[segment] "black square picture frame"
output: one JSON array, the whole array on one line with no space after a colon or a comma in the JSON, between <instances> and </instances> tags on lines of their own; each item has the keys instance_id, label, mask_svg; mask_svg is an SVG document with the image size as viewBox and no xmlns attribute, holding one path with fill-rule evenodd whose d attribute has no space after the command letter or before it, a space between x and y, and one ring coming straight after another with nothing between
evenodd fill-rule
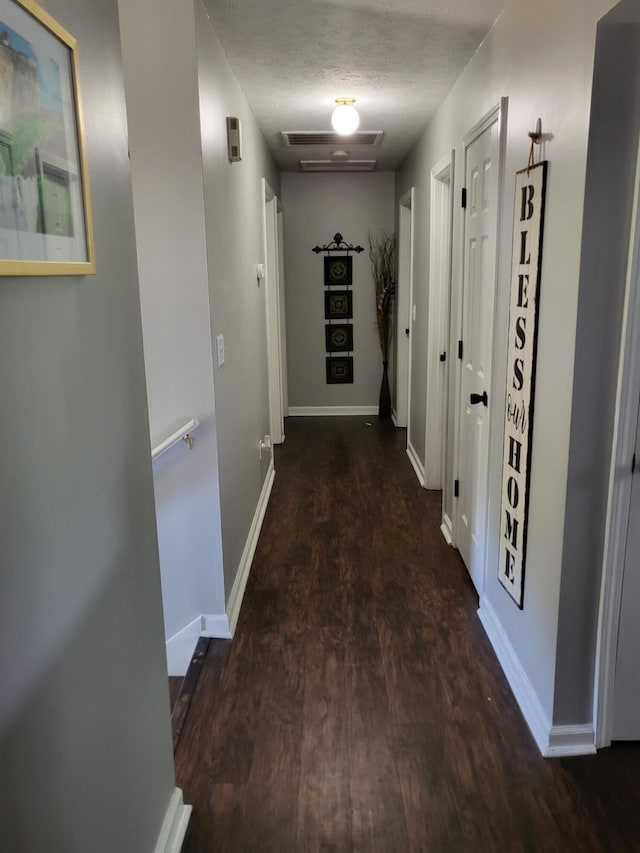
<instances>
[{"instance_id":1,"label":"black square picture frame","mask_svg":"<svg viewBox=\"0 0 640 853\"><path fill-rule=\"evenodd\" d=\"M350 324L329 324L325 325L325 350L328 352L349 352L353 351L353 326Z\"/></svg>"},{"instance_id":2,"label":"black square picture frame","mask_svg":"<svg viewBox=\"0 0 640 853\"><path fill-rule=\"evenodd\" d=\"M326 384L353 384L353 356L330 356L326 358Z\"/></svg>"},{"instance_id":3,"label":"black square picture frame","mask_svg":"<svg viewBox=\"0 0 640 853\"><path fill-rule=\"evenodd\" d=\"M324 282L325 286L340 286L347 287L352 285L352 257L347 255L329 256L324 257Z\"/></svg>"},{"instance_id":4,"label":"black square picture frame","mask_svg":"<svg viewBox=\"0 0 640 853\"><path fill-rule=\"evenodd\" d=\"M325 292L324 296L325 302L325 319L330 320L342 320L351 319L353 315L352 291L348 290L331 290Z\"/></svg>"}]
</instances>

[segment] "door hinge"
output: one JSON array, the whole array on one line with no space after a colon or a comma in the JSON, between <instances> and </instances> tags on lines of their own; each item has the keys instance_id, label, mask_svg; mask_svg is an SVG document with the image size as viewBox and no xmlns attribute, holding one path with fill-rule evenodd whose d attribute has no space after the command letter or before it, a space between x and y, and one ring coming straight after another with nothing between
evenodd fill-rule
<instances>
[{"instance_id":1,"label":"door hinge","mask_svg":"<svg viewBox=\"0 0 640 853\"><path fill-rule=\"evenodd\" d=\"M460 482L457 478L454 482L454 497L459 497L459 488Z\"/></svg>"},{"instance_id":2,"label":"door hinge","mask_svg":"<svg viewBox=\"0 0 640 853\"><path fill-rule=\"evenodd\" d=\"M440 362L445 362L447 357L447 353L446 352L442 352L439 357Z\"/></svg>"},{"instance_id":3,"label":"door hinge","mask_svg":"<svg viewBox=\"0 0 640 853\"><path fill-rule=\"evenodd\" d=\"M459 339L458 344L458 359L462 360L463 356L463 341Z\"/></svg>"},{"instance_id":4,"label":"door hinge","mask_svg":"<svg viewBox=\"0 0 640 853\"><path fill-rule=\"evenodd\" d=\"M466 210L467 204L467 190L466 188L462 188L461 193L461 207Z\"/></svg>"},{"instance_id":5,"label":"door hinge","mask_svg":"<svg viewBox=\"0 0 640 853\"><path fill-rule=\"evenodd\" d=\"M636 463L636 456L635 451L632 460L632 468L631 466L632 475L635 471Z\"/></svg>"}]
</instances>

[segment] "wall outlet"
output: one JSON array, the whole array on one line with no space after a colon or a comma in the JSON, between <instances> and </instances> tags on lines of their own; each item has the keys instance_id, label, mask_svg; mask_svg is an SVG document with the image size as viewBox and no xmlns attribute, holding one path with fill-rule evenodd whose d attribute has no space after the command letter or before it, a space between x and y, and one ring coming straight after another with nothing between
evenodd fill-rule
<instances>
[{"instance_id":1,"label":"wall outlet","mask_svg":"<svg viewBox=\"0 0 640 853\"><path fill-rule=\"evenodd\" d=\"M272 446L271 441L271 435L265 435L259 442L259 457L261 461L263 452L264 451L270 451Z\"/></svg>"}]
</instances>

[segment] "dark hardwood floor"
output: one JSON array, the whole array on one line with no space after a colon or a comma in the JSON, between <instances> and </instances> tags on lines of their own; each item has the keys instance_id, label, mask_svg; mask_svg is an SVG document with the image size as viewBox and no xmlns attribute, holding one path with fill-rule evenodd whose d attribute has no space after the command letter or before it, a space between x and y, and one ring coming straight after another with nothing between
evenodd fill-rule
<instances>
[{"instance_id":1,"label":"dark hardwood floor","mask_svg":"<svg viewBox=\"0 0 640 853\"><path fill-rule=\"evenodd\" d=\"M169 688L170 706L172 714L180 694L183 682L183 677L179 677L169 676Z\"/></svg>"},{"instance_id":2,"label":"dark hardwood floor","mask_svg":"<svg viewBox=\"0 0 640 853\"><path fill-rule=\"evenodd\" d=\"M420 489L404 452L405 433L384 421L360 418L302 418L287 420L285 445L276 451L277 475L233 642L210 642L176 751L177 782L194 809L184 848L187 853L251 851L375 851L379 853L414 851L640 851L640 751L632 746L602 751L599 755L567 760L542 760L476 616L477 598L456 551L447 546L440 533L440 495Z\"/></svg>"}]
</instances>

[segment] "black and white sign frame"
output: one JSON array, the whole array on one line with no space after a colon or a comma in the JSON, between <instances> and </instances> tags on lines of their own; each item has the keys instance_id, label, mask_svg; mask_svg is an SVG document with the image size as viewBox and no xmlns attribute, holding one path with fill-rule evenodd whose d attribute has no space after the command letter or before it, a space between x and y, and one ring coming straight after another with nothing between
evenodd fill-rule
<instances>
[{"instance_id":1,"label":"black and white sign frame","mask_svg":"<svg viewBox=\"0 0 640 853\"><path fill-rule=\"evenodd\" d=\"M540 283L547 170L547 160L516 173L508 343L500 522L500 553L498 573L500 582L519 607L523 609L532 438Z\"/></svg>"}]
</instances>

